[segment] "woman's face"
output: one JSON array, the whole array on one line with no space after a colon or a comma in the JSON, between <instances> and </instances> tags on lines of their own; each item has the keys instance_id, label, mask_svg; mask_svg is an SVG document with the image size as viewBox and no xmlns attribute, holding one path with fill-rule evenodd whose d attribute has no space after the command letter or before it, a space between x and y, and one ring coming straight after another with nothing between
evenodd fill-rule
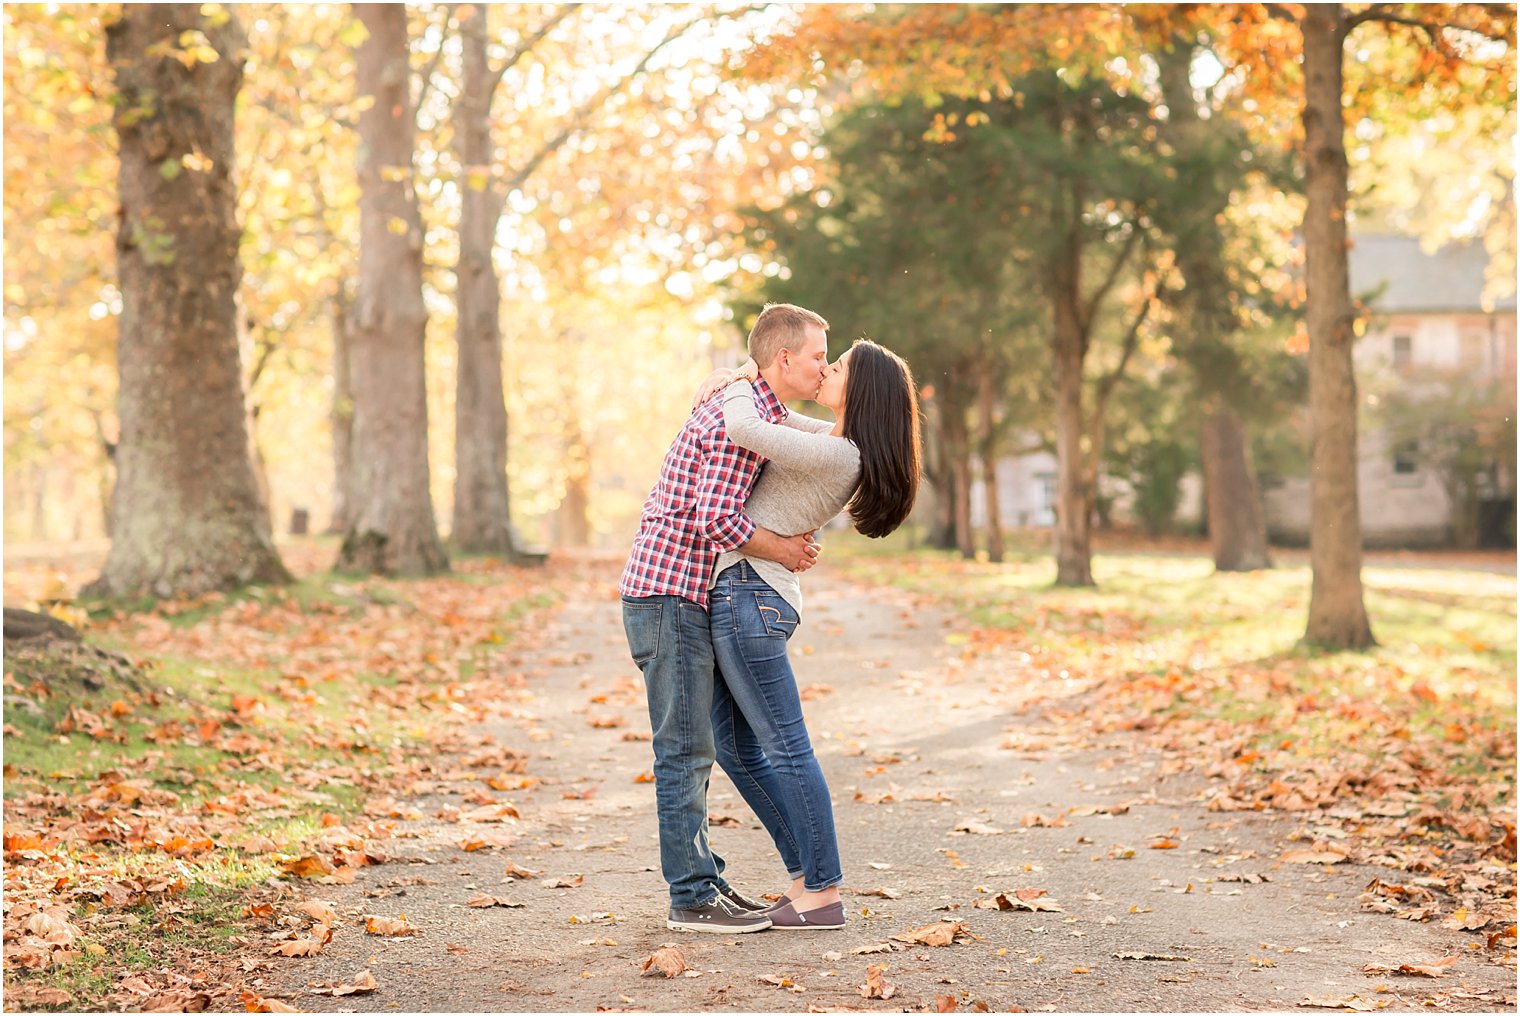
<instances>
[{"instance_id":1,"label":"woman's face","mask_svg":"<svg viewBox=\"0 0 1520 1016\"><path fill-rule=\"evenodd\" d=\"M851 354L847 351L832 364L825 368L823 380L816 401L838 414L843 411L845 400L845 393L848 376L848 361Z\"/></svg>"}]
</instances>

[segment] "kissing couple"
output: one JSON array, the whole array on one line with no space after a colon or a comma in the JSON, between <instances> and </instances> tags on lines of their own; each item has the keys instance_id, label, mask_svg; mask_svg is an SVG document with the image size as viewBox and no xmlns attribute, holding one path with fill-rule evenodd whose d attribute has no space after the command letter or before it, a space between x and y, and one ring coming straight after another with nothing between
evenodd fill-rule
<instances>
[{"instance_id":1,"label":"kissing couple","mask_svg":"<svg viewBox=\"0 0 1520 1016\"><path fill-rule=\"evenodd\" d=\"M810 741L786 647L803 615L800 575L818 561L817 530L843 510L857 530L869 537L886 537L908 517L919 483L920 433L915 383L906 361L871 340L859 339L832 363L827 362L827 322L812 310L774 303L762 309L748 337L749 359L737 371L717 370L702 384L693 411L664 457L658 480L647 499L619 587L628 649L644 676L651 722L661 866L671 897L668 928L728 934L767 930L829 930L846 925L839 887L843 877L829 791ZM720 764L773 840L792 884L774 905L746 897L724 879L725 863L709 844L707 795L713 762ZM833 412L832 422L788 411L786 401L811 398Z\"/></svg>"}]
</instances>

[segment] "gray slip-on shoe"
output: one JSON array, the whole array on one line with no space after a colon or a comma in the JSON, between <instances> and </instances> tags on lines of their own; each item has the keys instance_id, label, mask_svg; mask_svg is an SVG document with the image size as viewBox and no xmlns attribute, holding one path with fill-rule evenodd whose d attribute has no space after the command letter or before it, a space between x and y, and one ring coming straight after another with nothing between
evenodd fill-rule
<instances>
[{"instance_id":1,"label":"gray slip-on shoe","mask_svg":"<svg viewBox=\"0 0 1520 1016\"><path fill-rule=\"evenodd\" d=\"M846 918L843 903L841 901L803 912L798 912L792 902L783 902L766 912L775 930L837 930L846 927Z\"/></svg>"},{"instance_id":2,"label":"gray slip-on shoe","mask_svg":"<svg viewBox=\"0 0 1520 1016\"><path fill-rule=\"evenodd\" d=\"M736 934L763 931L773 926L771 919L764 915L741 909L720 895L697 907L688 909L670 909L667 925L670 929L721 934Z\"/></svg>"}]
</instances>

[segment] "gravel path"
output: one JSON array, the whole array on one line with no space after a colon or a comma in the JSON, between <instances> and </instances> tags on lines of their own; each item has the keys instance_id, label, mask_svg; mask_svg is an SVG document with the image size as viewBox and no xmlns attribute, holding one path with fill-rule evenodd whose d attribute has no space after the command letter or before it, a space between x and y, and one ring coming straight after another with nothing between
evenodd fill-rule
<instances>
[{"instance_id":1,"label":"gravel path","mask_svg":"<svg viewBox=\"0 0 1520 1016\"><path fill-rule=\"evenodd\" d=\"M307 896L329 900L344 919L332 943L316 958L282 961L266 992L326 1011L595 1011L599 1009L789 1011L841 1007L898 1012L954 1004L967 1011L1287 1011L1310 999L1398 1011L1514 1011L1515 974L1471 947L1477 937L1362 911L1356 897L1382 867L1281 864L1277 859L1299 818L1211 813L1199 801L1202 778L1160 774L1156 762L1111 745L1100 749L1019 709L1016 677L990 659L967 665L946 638L958 624L899 593L852 585L822 566L808 576L809 611L792 649L818 754L833 791L852 923L842 932L686 935L665 929L666 890L659 875L653 784L636 780L652 763L643 693L625 649L611 563L592 598L555 611L533 649L510 661L526 677L514 716L483 730L499 745L525 752L535 787L492 794L522 815L505 825L427 819L403 823L407 838L390 841L398 862L365 868L352 886L309 886ZM786 878L762 829L715 768L712 839L738 889L753 894L781 891ZM413 805L428 816L484 786L478 781L422 785ZM956 943L938 948L892 941L942 919L964 922ZM674 942L692 970L671 980L639 974L650 954ZM323 999L308 984L351 980L367 966L379 984L372 994ZM1365 974L1364 965L1432 964L1449 956L1456 962L1441 979ZM364 917L403 915L420 930L405 940L363 934ZM892 997L867 1000L859 990L871 964L885 964ZM459 842L493 832L509 845L466 852ZM522 905L476 909L465 902L484 893ZM508 862L540 873L526 880L502 880ZM1023 907L1018 891L1044 910L995 909L997 896ZM1057 826L1028 823L1075 809ZM578 880L578 888L549 888L552 879Z\"/></svg>"}]
</instances>

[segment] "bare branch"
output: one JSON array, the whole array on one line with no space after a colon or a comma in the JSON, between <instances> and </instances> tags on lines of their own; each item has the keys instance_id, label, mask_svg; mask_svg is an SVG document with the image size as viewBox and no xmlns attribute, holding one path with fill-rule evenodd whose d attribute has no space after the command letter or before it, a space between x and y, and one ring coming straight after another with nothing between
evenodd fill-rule
<instances>
[{"instance_id":1,"label":"bare branch","mask_svg":"<svg viewBox=\"0 0 1520 1016\"><path fill-rule=\"evenodd\" d=\"M561 5L559 10L550 18L548 22L528 38L520 42L516 49L505 59L501 67L491 71L488 81L487 94L488 100L503 77L510 69L533 49L538 43L571 14L581 7L582 3L569 3Z\"/></svg>"},{"instance_id":2,"label":"bare branch","mask_svg":"<svg viewBox=\"0 0 1520 1016\"><path fill-rule=\"evenodd\" d=\"M1133 222L1131 232L1125 241L1123 247L1113 262L1105 279L1091 296L1082 312L1084 327L1094 319L1101 302L1116 282L1142 235L1141 227Z\"/></svg>"},{"instance_id":3,"label":"bare branch","mask_svg":"<svg viewBox=\"0 0 1520 1016\"><path fill-rule=\"evenodd\" d=\"M661 50L697 25L706 21L706 17L698 17L674 28L657 44L644 54L637 65L619 80L609 85L571 114L563 129L541 146L506 182L507 192L520 188L546 159L557 151L588 121L592 114L602 107L645 71L648 65ZM765 5L756 5L734 13L735 15L759 9Z\"/></svg>"},{"instance_id":4,"label":"bare branch","mask_svg":"<svg viewBox=\"0 0 1520 1016\"><path fill-rule=\"evenodd\" d=\"M427 66L422 71L419 84L413 105L414 119L419 116L427 100L444 53L448 27L455 14L451 5L444 5L444 20L438 46Z\"/></svg>"}]
</instances>

